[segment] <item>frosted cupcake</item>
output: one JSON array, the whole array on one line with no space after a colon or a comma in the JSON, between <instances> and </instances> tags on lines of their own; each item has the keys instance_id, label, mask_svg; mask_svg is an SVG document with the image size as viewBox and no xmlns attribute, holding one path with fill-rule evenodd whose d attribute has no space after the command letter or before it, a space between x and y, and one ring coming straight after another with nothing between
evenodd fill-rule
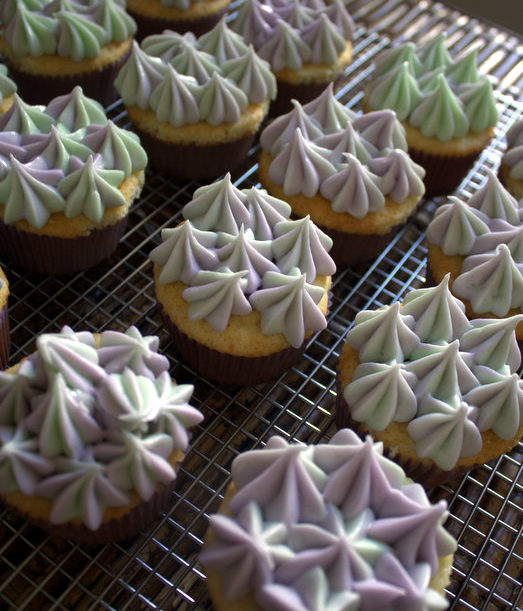
<instances>
[{"instance_id":1,"label":"frosted cupcake","mask_svg":"<svg viewBox=\"0 0 523 611\"><path fill-rule=\"evenodd\" d=\"M162 243L151 252L150 257L154 264L155 289L160 313L173 338L175 346L182 356L198 373L221 383L246 386L275 379L299 360L313 332L325 328L329 289L335 266L328 253L332 241L307 218L295 221L289 220L290 206L255 188L240 190L234 187L228 173L223 180L196 189L192 200L182 209L185 221L176 227L162 230Z\"/></svg>"},{"instance_id":2,"label":"frosted cupcake","mask_svg":"<svg viewBox=\"0 0 523 611\"><path fill-rule=\"evenodd\" d=\"M278 96L271 108L271 115L276 116L290 110L292 98L304 103L316 98L329 83L339 81L352 58L352 41L355 27L343 1L339 0L322 0L303 2L296 0L284 0L272 3L265 3L260 0L244 0L231 27L253 45L260 55L270 63L277 80Z\"/></svg>"},{"instance_id":3,"label":"frosted cupcake","mask_svg":"<svg viewBox=\"0 0 523 611\"><path fill-rule=\"evenodd\" d=\"M424 47L418 50L413 43L407 42L382 52L377 58L373 78L366 91L363 103L364 110L393 109L405 127L409 153L414 160L426 169L425 184L428 196L447 194L457 188L478 156L493 136L498 114L491 84L488 78L478 74L476 66L477 51L473 50L467 54L454 60L448 54L443 33Z\"/></svg>"},{"instance_id":4,"label":"frosted cupcake","mask_svg":"<svg viewBox=\"0 0 523 611\"><path fill-rule=\"evenodd\" d=\"M413 212L424 193L423 177L425 171L410 159L407 153L403 128L392 111L376 111L357 116L334 98L332 84L316 99L303 106L294 100L292 111L277 118L264 129L260 137L259 175L261 183L272 195L288 202L297 216L310 218L333 239L334 245L331 253L338 266L355 265L368 261L380 253Z\"/></svg>"},{"instance_id":5,"label":"frosted cupcake","mask_svg":"<svg viewBox=\"0 0 523 611\"><path fill-rule=\"evenodd\" d=\"M449 285L454 295L463 300L468 318L505 318L523 313L523 259L522 200L518 203L502 185L493 173L487 169L487 178L483 186L466 202L453 197L437 211L427 230L429 276L438 283L450 271ZM516 329L518 341L523 341L523 324L519 323Z\"/></svg>"},{"instance_id":6,"label":"frosted cupcake","mask_svg":"<svg viewBox=\"0 0 523 611\"><path fill-rule=\"evenodd\" d=\"M113 80L129 52L136 25L121 3L115 0L91 0L84 2L54 0L50 2L37 2L30 7L24 2L7 1L3 5L2 16L4 27L0 40L0 50L24 100L33 104L46 104L54 97L66 94L76 85L81 85L86 94L97 99L105 105L115 100L117 96L113 86Z\"/></svg>"},{"instance_id":7,"label":"frosted cupcake","mask_svg":"<svg viewBox=\"0 0 523 611\"><path fill-rule=\"evenodd\" d=\"M0 64L0 114L4 113L10 107L13 102L14 98L14 94L17 89L16 85L13 80L8 77L7 72L7 68L4 64Z\"/></svg>"},{"instance_id":8,"label":"frosted cupcake","mask_svg":"<svg viewBox=\"0 0 523 611\"><path fill-rule=\"evenodd\" d=\"M523 320L523 315L497 320L482 318L468 321L463 303L448 290L449 274L436 287L408 292L401 307L399 303L374 311L363 311L357 314L340 356L337 374L337 427L352 426L363 437L368 434L383 442L385 453L401 465L409 476L429 487L449 481L509 451L523 435L523 383L518 375L521 359L514 328Z\"/></svg>"},{"instance_id":9,"label":"frosted cupcake","mask_svg":"<svg viewBox=\"0 0 523 611\"><path fill-rule=\"evenodd\" d=\"M0 369L3 369L7 364L9 355L10 345L8 309L9 286L7 278L1 267L0 268Z\"/></svg>"},{"instance_id":10,"label":"frosted cupcake","mask_svg":"<svg viewBox=\"0 0 523 611\"><path fill-rule=\"evenodd\" d=\"M499 171L500 178L510 193L518 200L523 199L523 119L521 119L508 130L506 137L507 143L507 149L502 158L501 165Z\"/></svg>"},{"instance_id":11,"label":"frosted cupcake","mask_svg":"<svg viewBox=\"0 0 523 611\"><path fill-rule=\"evenodd\" d=\"M64 328L60 333L38 336L36 353L0 375L0 498L8 507L49 532L86 544L99 544L132 537L151 522L168 506L176 480L178 466L189 446L190 428L202 421L202 414L188 403L193 391L192 385L176 385L168 373L168 360L157 352L159 341L156 336L142 336L135 327L124 332L106 331L99 335Z\"/></svg>"},{"instance_id":12,"label":"frosted cupcake","mask_svg":"<svg viewBox=\"0 0 523 611\"><path fill-rule=\"evenodd\" d=\"M45 107L26 104L15 93L15 101L9 110L0 117L0 253L17 265L31 271L52 275L73 273L95 265L112 254L125 230L131 205L141 193L147 157L136 135L109 122L101 105L83 94L78 86L69 94L55 98Z\"/></svg>"},{"instance_id":13,"label":"frosted cupcake","mask_svg":"<svg viewBox=\"0 0 523 611\"><path fill-rule=\"evenodd\" d=\"M205 569L209 593L216 611L335 609L446 609L444 589L448 581L456 542L443 526L448 514L445 501L432 505L422 487L407 480L401 468L383 456L381 446L369 437L363 442L349 429L337 433L329 442L316 445L289 444L281 437L271 437L265 448L241 453L232 463L232 480L217 514L212 514L200 559Z\"/></svg>"},{"instance_id":14,"label":"frosted cupcake","mask_svg":"<svg viewBox=\"0 0 523 611\"><path fill-rule=\"evenodd\" d=\"M115 82L131 121L149 155L151 165L181 179L201 179L215 177L241 163L246 157L262 121L267 113L270 101L276 95L275 80L266 61L258 57L252 47L248 47L240 36L231 31L223 19L211 31L197 39L190 32L183 36L167 31L162 34L146 38L140 46L134 42L130 57L120 72Z\"/></svg>"}]
</instances>

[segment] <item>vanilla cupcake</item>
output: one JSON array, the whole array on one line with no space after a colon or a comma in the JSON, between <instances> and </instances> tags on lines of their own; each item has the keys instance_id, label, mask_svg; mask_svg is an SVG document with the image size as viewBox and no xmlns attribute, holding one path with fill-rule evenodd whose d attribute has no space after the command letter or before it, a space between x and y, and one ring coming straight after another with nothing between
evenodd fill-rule
<instances>
[{"instance_id":1,"label":"vanilla cupcake","mask_svg":"<svg viewBox=\"0 0 523 611\"><path fill-rule=\"evenodd\" d=\"M3 114L10 107L13 102L14 98L13 94L17 91L17 87L13 80L8 76L7 72L7 68L4 64L0 64L0 114Z\"/></svg>"},{"instance_id":2,"label":"vanilla cupcake","mask_svg":"<svg viewBox=\"0 0 523 611\"><path fill-rule=\"evenodd\" d=\"M264 448L240 453L231 464L232 479L218 513L209 515L209 526L200 560L204 566L209 594L216 611L256 611L322 609L447 609L444 589L448 581L456 542L443 526L448 515L445 500L432 505L423 488L407 479L402 469L382 455L382 447L368 436L363 443L351 430L343 429L328 442L315 445L289 444L281 437L271 437Z\"/></svg>"},{"instance_id":3,"label":"vanilla cupcake","mask_svg":"<svg viewBox=\"0 0 523 611\"><path fill-rule=\"evenodd\" d=\"M317 97L329 83L337 83L352 60L352 42L355 26L342 0L322 0L303 2L296 0L284 0L272 3L265 3L260 0L245 0L240 6L231 27L255 47L259 54L270 63L277 80L278 95L269 113L274 116L290 111L292 98L304 103Z\"/></svg>"},{"instance_id":4,"label":"vanilla cupcake","mask_svg":"<svg viewBox=\"0 0 523 611\"><path fill-rule=\"evenodd\" d=\"M50 275L73 273L95 265L112 254L125 230L131 205L141 193L147 157L136 135L117 126L106 118L104 110L99 103L83 95L81 88L77 87L68 94L54 99L45 107L26 104L15 93L15 101L9 110L0 117L0 252L15 264L28 270Z\"/></svg>"},{"instance_id":5,"label":"vanilla cupcake","mask_svg":"<svg viewBox=\"0 0 523 611\"><path fill-rule=\"evenodd\" d=\"M6 365L8 360L10 347L8 308L9 286L7 278L1 267L0 268L0 369L3 369Z\"/></svg>"},{"instance_id":6,"label":"vanilla cupcake","mask_svg":"<svg viewBox=\"0 0 523 611\"><path fill-rule=\"evenodd\" d=\"M521 359L514 328L523 321L523 315L497 320L481 318L468 321L463 303L448 290L449 274L437 286L408 292L401 306L397 303L375 311L363 311L357 314L341 353L337 373L337 408L336 421L339 428L351 426L363 437L368 434L384 444L384 452L401 465L410 477L430 487L452 480L510 450L523 435L523 383L518 375Z\"/></svg>"},{"instance_id":7,"label":"vanilla cupcake","mask_svg":"<svg viewBox=\"0 0 523 611\"><path fill-rule=\"evenodd\" d=\"M221 383L247 386L275 379L299 360L313 332L325 328L329 289L335 266L327 252L333 242L308 219L289 220L289 205L256 188L240 190L233 186L228 173L223 179L197 189L192 199L183 209L185 221L176 227L162 230L162 243L149 255L154 264L155 290L160 313L179 353L198 373Z\"/></svg>"},{"instance_id":8,"label":"vanilla cupcake","mask_svg":"<svg viewBox=\"0 0 523 611\"><path fill-rule=\"evenodd\" d=\"M273 120L262 132L260 139L259 175L261 183L272 195L288 202L298 217L309 216L334 242L331 253L338 266L355 265L368 261L381 252L414 211L424 192L423 178L424 170L410 159L407 153L403 129L392 111L380 111L357 115L334 99L332 84L316 99L303 106L296 101L292 111Z\"/></svg>"},{"instance_id":9,"label":"vanilla cupcake","mask_svg":"<svg viewBox=\"0 0 523 611\"><path fill-rule=\"evenodd\" d=\"M275 80L266 61L258 57L253 48L247 46L241 37L230 30L223 19L209 32L197 39L190 32L183 36L169 31L145 39L140 46L134 42L130 57L120 72L115 82L131 121L149 155L150 161L155 168L181 179L201 179L215 177L241 163L246 157L262 121L267 113L270 101L276 95Z\"/></svg>"},{"instance_id":10,"label":"vanilla cupcake","mask_svg":"<svg viewBox=\"0 0 523 611\"><path fill-rule=\"evenodd\" d=\"M134 326L124 332L106 331L97 336L87 332L74 332L66 326L61 332L39 335L35 353L0 375L0 498L9 508L45 530L83 544L100 544L133 537L168 507L176 480L178 467L189 447L190 429L202 420L202 414L189 404L193 389L192 385L177 385L168 374L168 360L157 352L159 340L156 336L142 336Z\"/></svg>"},{"instance_id":11,"label":"vanilla cupcake","mask_svg":"<svg viewBox=\"0 0 523 611\"><path fill-rule=\"evenodd\" d=\"M53 0L43 3L38 9L28 8L24 2L7 2L3 4L2 15L4 26L0 39L0 50L23 99L31 104L47 104L51 98L66 94L76 85L80 85L88 96L95 98L105 105L116 100L117 95L113 85L114 79L129 52L136 25L131 17L126 13L124 5L116 0L90 0L86 2L64 2Z\"/></svg>"},{"instance_id":12,"label":"vanilla cupcake","mask_svg":"<svg viewBox=\"0 0 523 611\"><path fill-rule=\"evenodd\" d=\"M507 143L507 149L502 158L499 172L500 178L510 193L518 200L523 199L523 119L521 119L508 130L506 137Z\"/></svg>"},{"instance_id":13,"label":"vanilla cupcake","mask_svg":"<svg viewBox=\"0 0 523 611\"><path fill-rule=\"evenodd\" d=\"M477 51L474 50L455 60L447 53L444 33L418 50L412 42L402 43L384 51L376 59L373 78L366 90L362 105L365 110L393 109L405 128L409 152L412 158L426 169L425 183L427 195L432 196L450 193L458 187L478 156L493 136L498 114L491 84L488 78L479 74L476 67Z\"/></svg>"}]
</instances>

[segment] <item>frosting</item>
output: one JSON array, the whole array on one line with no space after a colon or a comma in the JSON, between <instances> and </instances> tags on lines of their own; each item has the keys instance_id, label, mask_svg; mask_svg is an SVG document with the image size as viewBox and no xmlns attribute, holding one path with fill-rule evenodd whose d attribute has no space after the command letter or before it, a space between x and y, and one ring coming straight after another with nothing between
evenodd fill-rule
<instances>
[{"instance_id":1,"label":"frosting","mask_svg":"<svg viewBox=\"0 0 523 611\"><path fill-rule=\"evenodd\" d=\"M9 96L16 92L17 88L16 84L7 76L7 68L4 64L0 64L0 104Z\"/></svg>"},{"instance_id":2,"label":"frosting","mask_svg":"<svg viewBox=\"0 0 523 611\"><path fill-rule=\"evenodd\" d=\"M0 493L16 490L49 498L52 504L50 522L59 524L77 518L94 531L100 526L106 508L126 505L129 501L129 490L134 489L143 500L150 498L158 482L170 482L177 476L167 458L174 449L187 451L189 440L188 429L201 421L202 414L188 404L193 390L191 385L175 386L167 373L168 360L157 352L159 341L157 337L142 336L136 328L132 327L124 333L112 331L102 333L98 340L90 333L76 333L66 327L58 334L43 334L37 338L37 352L21 364L16 373L4 373L0 380Z\"/></svg>"},{"instance_id":3,"label":"frosting","mask_svg":"<svg viewBox=\"0 0 523 611\"><path fill-rule=\"evenodd\" d=\"M106 119L102 106L84 95L80 87L76 87L70 94L53 99L47 107L27 105L17 97L10 109L0 119L0 186L0 201L4 207L3 221L8 225L24 219L35 228L43 228L53 213L62 212L69 218L82 214L95 223L100 222L106 209L126 204L126 200L118 188L127 177L144 169L147 163L147 156L136 135L121 128Z\"/></svg>"},{"instance_id":4,"label":"frosting","mask_svg":"<svg viewBox=\"0 0 523 611\"><path fill-rule=\"evenodd\" d=\"M503 156L502 163L508 167L510 177L521 180L523 176L523 120L520 119L508 130L506 135L507 143L507 150Z\"/></svg>"},{"instance_id":5,"label":"frosting","mask_svg":"<svg viewBox=\"0 0 523 611\"><path fill-rule=\"evenodd\" d=\"M201 563L220 572L227 601L251 594L262 609L322 609L413 608L446 608L444 598L429 587L429 581L438 569L438 559L454 550L457 543L441 527L447 516L445 501L432 506L420 485L406 483L403 471L381 455L381 444L374 444L369 436L364 443L350 430L342 429L327 443L314 445L289 444L280 437L271 437L264 449L241 453L232 463L232 478L236 488L230 500L231 515L214 514L208 519L213 540L206 545L200 556Z\"/></svg>"},{"instance_id":6,"label":"frosting","mask_svg":"<svg viewBox=\"0 0 523 611\"><path fill-rule=\"evenodd\" d=\"M368 105L374 110L389 108L395 111L400 119L420 129L422 134L445 142L453 138L459 138L470 132L482 132L496 125L498 114L491 84L487 78L479 76L476 68L477 50L472 51L453 62L446 49L444 32L427 45L419 50L409 41L381 52L376 60L374 80L370 83L367 95Z\"/></svg>"},{"instance_id":7,"label":"frosting","mask_svg":"<svg viewBox=\"0 0 523 611\"><path fill-rule=\"evenodd\" d=\"M248 46L240 35L232 31L223 18L213 29L197 38L191 32L181 35L169 30L145 38L140 46L134 41L131 54L115 80L115 86L119 92L125 105L138 107L154 112L158 120L179 127L205 121L214 126L224 123L236 123L249 104L262 104L276 96L276 81L268 63L257 56L252 46Z\"/></svg>"},{"instance_id":8,"label":"frosting","mask_svg":"<svg viewBox=\"0 0 523 611\"><path fill-rule=\"evenodd\" d=\"M418 457L432 459L440 469L452 470L460 458L476 455L483 447L481 431L491 430L505 439L513 438L522 422L522 384L515 373L519 369L521 358L514 331L522 316L499 320L483 319L468 321L464 313L464 305L448 290L449 274L435 287L410 291L401 307L397 304L374 311L362 311L357 314L354 325L347 335L347 343L358 352L359 361L351 381L342 390L344 398L350 408L352 417L372 429L383 430L393 421L407 422L407 432L415 442Z\"/></svg>"}]
</instances>

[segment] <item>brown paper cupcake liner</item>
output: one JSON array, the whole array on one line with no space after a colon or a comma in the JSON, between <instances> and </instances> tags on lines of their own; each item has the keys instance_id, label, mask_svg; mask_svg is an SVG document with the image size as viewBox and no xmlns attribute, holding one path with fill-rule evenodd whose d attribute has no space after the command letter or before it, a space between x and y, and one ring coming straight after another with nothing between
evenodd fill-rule
<instances>
[{"instance_id":1,"label":"brown paper cupcake liner","mask_svg":"<svg viewBox=\"0 0 523 611\"><path fill-rule=\"evenodd\" d=\"M88 235L75 238L65 238L36 234L19 230L0 221L0 252L9 257L14 264L32 272L49 275L59 275L73 273L92 267L110 256L116 248L126 229L128 217L126 216L118 222L101 229L95 229Z\"/></svg>"},{"instance_id":2,"label":"brown paper cupcake liner","mask_svg":"<svg viewBox=\"0 0 523 611\"><path fill-rule=\"evenodd\" d=\"M452 193L459 185L473 165L481 151L477 151L469 155L455 156L442 156L435 154L430 154L414 149L409 146L409 154L413 161L422 166L426 171L424 182L426 189L425 197L430 197Z\"/></svg>"},{"instance_id":3,"label":"brown paper cupcake liner","mask_svg":"<svg viewBox=\"0 0 523 611\"><path fill-rule=\"evenodd\" d=\"M68 522L61 524L54 524L46 520L37 518L7 503L7 507L15 513L50 534L55 535L86 545L99 545L128 539L133 537L157 519L159 515L167 509L172 501L172 494L175 486L176 480L169 484L163 485L154 494L150 499L135 506L126 513L122 517L103 522L99 528L94 531L84 524L75 524Z\"/></svg>"},{"instance_id":4,"label":"brown paper cupcake liner","mask_svg":"<svg viewBox=\"0 0 523 611\"><path fill-rule=\"evenodd\" d=\"M237 386L249 386L271 381L293 366L303 354L307 340L305 340L300 348L290 347L270 355L259 357L244 357L223 353L203 345L191 338L178 328L160 303L158 303L158 311L173 340L175 347L184 360L198 373L212 380L223 384Z\"/></svg>"},{"instance_id":5,"label":"brown paper cupcake liner","mask_svg":"<svg viewBox=\"0 0 523 611\"><path fill-rule=\"evenodd\" d=\"M415 481L421 483L424 487L428 489L460 479L469 471L481 466L479 463L472 466L457 466L451 470L443 470L434 464L429 466L413 458L406 458L399 453L392 451L384 443L383 448L383 454L401 466L409 477ZM349 428L356 432L360 438L364 440L370 434L372 437L372 432L367 429L364 424L353 419L351 415L349 407L343 396L339 376L336 377L336 414L335 421L338 429Z\"/></svg>"},{"instance_id":6,"label":"brown paper cupcake liner","mask_svg":"<svg viewBox=\"0 0 523 611\"><path fill-rule=\"evenodd\" d=\"M192 32L197 38L212 29L228 11L228 5L214 14L199 18L193 19L166 19L150 17L133 11L127 8L127 12L132 16L136 23L138 28L135 38L139 43L148 36L161 33L167 29L183 34L187 32Z\"/></svg>"},{"instance_id":7,"label":"brown paper cupcake liner","mask_svg":"<svg viewBox=\"0 0 523 611\"><path fill-rule=\"evenodd\" d=\"M0 311L0 369L4 369L7 365L10 349L9 321L8 316L8 307L6 303Z\"/></svg>"},{"instance_id":8,"label":"brown paper cupcake liner","mask_svg":"<svg viewBox=\"0 0 523 611\"><path fill-rule=\"evenodd\" d=\"M269 109L269 117L276 117L291 111L293 107L291 101L292 99L296 99L303 105L318 97L325 89L331 81L327 82L291 83L277 78L277 97L272 102ZM334 91L338 87L343 79L343 75L340 75L334 82Z\"/></svg>"},{"instance_id":9,"label":"brown paper cupcake liner","mask_svg":"<svg viewBox=\"0 0 523 611\"><path fill-rule=\"evenodd\" d=\"M55 76L25 72L15 65L6 57L4 61L8 67L10 76L17 84L18 93L24 101L30 104L48 104L53 98L70 93L76 85L80 85L85 95L99 101L105 107L118 99L119 95L114 86L114 81L120 69L127 59L130 52L130 48L123 56L114 62L94 71L69 75L65 74Z\"/></svg>"}]
</instances>

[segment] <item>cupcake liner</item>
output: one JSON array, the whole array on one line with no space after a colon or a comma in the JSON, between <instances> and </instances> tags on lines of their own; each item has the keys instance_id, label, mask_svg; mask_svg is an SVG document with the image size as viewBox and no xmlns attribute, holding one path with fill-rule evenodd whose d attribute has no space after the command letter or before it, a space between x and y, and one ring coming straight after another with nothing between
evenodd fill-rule
<instances>
[{"instance_id":1,"label":"cupcake liner","mask_svg":"<svg viewBox=\"0 0 523 611\"><path fill-rule=\"evenodd\" d=\"M133 130L139 135L142 145L148 153L149 164L158 170L165 172L175 178L187 180L197 180L214 178L232 169L243 161L247 157L250 147L253 145L256 133L249 134L242 138L233 141L206 145L199 145L193 144L187 145L171 143L157 139L133 124Z\"/></svg>"},{"instance_id":2,"label":"cupcake liner","mask_svg":"<svg viewBox=\"0 0 523 611\"><path fill-rule=\"evenodd\" d=\"M18 93L24 101L30 104L48 104L50 100L58 96L68 94L77 85L81 86L84 94L99 101L102 105L106 106L118 99L119 95L115 88L113 83L120 69L127 59L130 52L130 47L125 54L116 61L97 70L70 75L64 74L57 76L42 74L36 74L23 71L6 57L4 61L8 67L10 76L17 84Z\"/></svg>"},{"instance_id":3,"label":"cupcake liner","mask_svg":"<svg viewBox=\"0 0 523 611\"><path fill-rule=\"evenodd\" d=\"M0 252L9 257L14 264L32 272L49 275L57 275L73 273L92 267L108 257L113 253L126 229L128 217L126 216L118 222L101 229L93 229L89 235L75 238L65 238L36 234L19 230L0 221Z\"/></svg>"},{"instance_id":4,"label":"cupcake liner","mask_svg":"<svg viewBox=\"0 0 523 611\"><path fill-rule=\"evenodd\" d=\"M293 107L291 103L292 98L298 100L302 105L315 99L323 92L330 82L289 83L283 80L277 79L277 97L272 102L269 109L269 117L276 117L290 111ZM334 91L337 88L343 79L343 75L340 76L334 80Z\"/></svg>"},{"instance_id":5,"label":"cupcake liner","mask_svg":"<svg viewBox=\"0 0 523 611\"><path fill-rule=\"evenodd\" d=\"M156 519L171 503L176 480L169 484L163 485L154 493L150 499L135 506L121 517L104 522L95 531L83 524L75 524L68 522L61 524L54 524L46 520L37 518L18 509L14 506L7 503L7 507L28 521L49 533L86 545L99 545L132 538Z\"/></svg>"},{"instance_id":6,"label":"cupcake liner","mask_svg":"<svg viewBox=\"0 0 523 611\"><path fill-rule=\"evenodd\" d=\"M469 471L481 466L479 463L472 466L457 466L451 470L443 470L434 464L429 466L413 458L405 458L397 451L390 450L384 443L383 448L383 454L401 466L410 478L420 483L428 489L460 479ZM370 433L371 437L373 432L366 428L364 424L353 419L350 413L350 409L343 396L339 376L336 377L336 413L335 420L338 430L344 428L349 428L356 432L360 438L364 440Z\"/></svg>"},{"instance_id":7,"label":"cupcake liner","mask_svg":"<svg viewBox=\"0 0 523 611\"><path fill-rule=\"evenodd\" d=\"M136 23L138 28L135 38L139 43L148 36L161 33L166 29L182 34L188 32L192 32L197 38L212 29L228 11L228 5L216 13L203 17L192 19L169 19L155 18L134 12L127 7L127 12L132 16Z\"/></svg>"},{"instance_id":8,"label":"cupcake liner","mask_svg":"<svg viewBox=\"0 0 523 611\"><path fill-rule=\"evenodd\" d=\"M0 368L3 369L6 367L8 360L10 349L9 321L8 316L8 309L7 302L0 311Z\"/></svg>"},{"instance_id":9,"label":"cupcake liner","mask_svg":"<svg viewBox=\"0 0 523 611\"><path fill-rule=\"evenodd\" d=\"M303 354L307 340L305 340L300 348L290 347L275 353L261 357L244 357L223 353L203 345L191 338L178 328L166 312L162 305L158 302L158 311L173 340L175 347L184 360L198 373L214 381L229 385L240 386L250 386L274 380L296 363Z\"/></svg>"},{"instance_id":10,"label":"cupcake liner","mask_svg":"<svg viewBox=\"0 0 523 611\"><path fill-rule=\"evenodd\" d=\"M423 167L427 171L423 180L425 185L426 190L425 197L430 197L447 194L452 192L457 188L472 166L474 162L481 152L480 150L468 155L450 156L449 155L443 156L435 154L430 154L414 149L409 146L409 154L412 160Z\"/></svg>"}]
</instances>

